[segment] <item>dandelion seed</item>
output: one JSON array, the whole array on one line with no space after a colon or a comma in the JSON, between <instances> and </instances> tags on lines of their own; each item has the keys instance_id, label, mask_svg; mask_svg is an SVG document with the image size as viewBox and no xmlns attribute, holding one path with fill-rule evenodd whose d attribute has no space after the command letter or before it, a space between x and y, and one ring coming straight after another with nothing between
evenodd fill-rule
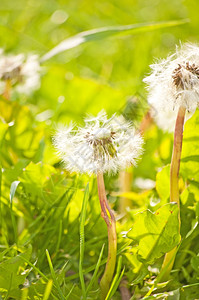
<instances>
[{"instance_id":1,"label":"dandelion seed","mask_svg":"<svg viewBox=\"0 0 199 300\"><path fill-rule=\"evenodd\" d=\"M199 104L199 46L192 44L185 44L176 48L176 52L166 59L152 65L151 64L152 74L144 79L144 80L148 85L149 94L148 101L153 108L152 113L159 127L164 130L173 131L179 107L183 107L187 109L186 119L188 119L195 111Z\"/></svg>"},{"instance_id":2,"label":"dandelion seed","mask_svg":"<svg viewBox=\"0 0 199 300\"><path fill-rule=\"evenodd\" d=\"M114 173L131 165L135 165L138 157L142 152L142 146L143 142L141 136L135 133L135 131L131 123L126 121L124 118L113 115L109 120L104 110L95 117L85 118L85 127L74 129L73 125L58 130L58 131L54 138L54 144L65 164L67 169L72 172L89 173L89 174L103 172Z\"/></svg>"},{"instance_id":3,"label":"dandelion seed","mask_svg":"<svg viewBox=\"0 0 199 300\"><path fill-rule=\"evenodd\" d=\"M29 94L35 90L40 87L40 73L41 69L37 55L29 55L26 59L23 54L15 55L7 55L7 56L3 54L3 50L1 48L0 53L0 91L2 94L5 90L8 82L9 82L9 88L13 88L20 93Z\"/></svg>"}]
</instances>

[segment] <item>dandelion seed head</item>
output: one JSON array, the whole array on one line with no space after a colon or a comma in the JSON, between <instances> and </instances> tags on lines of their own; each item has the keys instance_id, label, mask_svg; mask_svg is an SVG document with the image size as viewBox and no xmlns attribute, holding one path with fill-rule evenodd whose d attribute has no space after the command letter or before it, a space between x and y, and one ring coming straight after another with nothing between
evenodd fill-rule
<instances>
[{"instance_id":1,"label":"dandelion seed head","mask_svg":"<svg viewBox=\"0 0 199 300\"><path fill-rule=\"evenodd\" d=\"M192 44L185 44L176 48L176 52L172 55L168 56L168 58L161 60L150 66L152 71L150 75L144 79L144 82L148 84L148 89L149 93L148 100L153 109L153 115L158 125L164 130L173 131L179 107L182 106L187 109L186 119L190 117L195 111L199 104L199 46Z\"/></svg>"},{"instance_id":2,"label":"dandelion seed head","mask_svg":"<svg viewBox=\"0 0 199 300\"><path fill-rule=\"evenodd\" d=\"M109 120L104 110L95 117L89 117L85 119L85 127L76 127L72 124L67 127L60 128L57 132L54 138L54 145L63 161L67 169L71 172L76 172L92 174L92 173L96 174L100 172L116 173L119 169L124 169L132 164L135 165L138 158L142 152L142 147L143 141L140 135L135 133L135 131L131 123L122 118L117 117L114 114Z\"/></svg>"},{"instance_id":3,"label":"dandelion seed head","mask_svg":"<svg viewBox=\"0 0 199 300\"><path fill-rule=\"evenodd\" d=\"M4 55L2 48L0 51L0 78L1 82L0 87L0 91L3 92L5 85L5 81L9 80L11 84L14 89L21 93L28 94L40 87L40 74L41 68L39 62L38 55L30 55L26 58L24 54L14 55Z\"/></svg>"}]
</instances>

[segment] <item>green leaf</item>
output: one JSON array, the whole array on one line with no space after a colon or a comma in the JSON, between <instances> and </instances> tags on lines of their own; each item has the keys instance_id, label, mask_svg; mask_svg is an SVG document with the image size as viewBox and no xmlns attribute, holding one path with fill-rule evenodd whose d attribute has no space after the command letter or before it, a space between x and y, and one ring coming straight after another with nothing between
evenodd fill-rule
<instances>
[{"instance_id":1,"label":"green leaf","mask_svg":"<svg viewBox=\"0 0 199 300\"><path fill-rule=\"evenodd\" d=\"M63 41L51 50L44 55L41 59L41 63L60 53L69 49L74 48L82 44L90 41L101 40L108 37L118 34L135 34L141 32L153 31L154 30L169 27L181 25L187 23L188 21L187 19L183 19L181 20L177 20L165 22L144 23L140 24L133 24L121 26L109 26L105 27L82 32L78 34Z\"/></svg>"},{"instance_id":2,"label":"green leaf","mask_svg":"<svg viewBox=\"0 0 199 300\"><path fill-rule=\"evenodd\" d=\"M174 248L180 241L179 227L178 214L178 207L176 203L170 203L163 206L154 213L148 210L145 211L136 215L135 216L135 221L134 225L127 235L130 238L138 242L138 258L142 261L144 261L148 264L152 264L157 258L161 257L164 253L168 252Z\"/></svg>"},{"instance_id":3,"label":"green leaf","mask_svg":"<svg viewBox=\"0 0 199 300\"><path fill-rule=\"evenodd\" d=\"M147 267L145 266L143 266L140 270L137 277L131 282L131 285L135 285L141 282L146 276L149 272Z\"/></svg>"},{"instance_id":4,"label":"green leaf","mask_svg":"<svg viewBox=\"0 0 199 300\"><path fill-rule=\"evenodd\" d=\"M50 279L47 284L46 287L43 297L43 300L48 300L51 293L51 292L53 285L53 281L54 280Z\"/></svg>"},{"instance_id":5,"label":"green leaf","mask_svg":"<svg viewBox=\"0 0 199 300\"><path fill-rule=\"evenodd\" d=\"M35 164L32 162L28 165L27 165L22 174L18 178L22 184L25 189L27 194L29 193L33 199L34 195L35 197L39 197L40 199L45 200L45 197L49 195L48 200L50 203L50 195L45 191L49 188L48 184L50 184L50 186L51 190L55 193L54 189L56 189L56 185L55 188L52 179L53 175L57 173L57 172L52 166L45 164L39 163Z\"/></svg>"},{"instance_id":6,"label":"green leaf","mask_svg":"<svg viewBox=\"0 0 199 300\"><path fill-rule=\"evenodd\" d=\"M191 258L191 265L194 270L199 274L199 256L195 256Z\"/></svg>"},{"instance_id":7,"label":"green leaf","mask_svg":"<svg viewBox=\"0 0 199 300\"><path fill-rule=\"evenodd\" d=\"M17 288L18 288L19 285L23 284L28 274L28 272L24 272L25 268L25 264L23 258L28 259L29 259L32 251L32 247L30 246L24 250L24 252L17 255L11 258L9 258L4 261L0 263L0 288L2 288L8 291L9 290L11 291Z\"/></svg>"},{"instance_id":8,"label":"green leaf","mask_svg":"<svg viewBox=\"0 0 199 300\"><path fill-rule=\"evenodd\" d=\"M157 172L156 181L156 189L163 204L167 202L170 196L170 165L166 165L158 174Z\"/></svg>"},{"instance_id":9,"label":"green leaf","mask_svg":"<svg viewBox=\"0 0 199 300\"><path fill-rule=\"evenodd\" d=\"M181 157L181 161L180 172L183 176L184 178L199 181L199 149L198 145L199 141L199 111L197 110L194 114L191 119L190 119L185 123L185 127L183 135L182 153Z\"/></svg>"},{"instance_id":10,"label":"green leaf","mask_svg":"<svg viewBox=\"0 0 199 300\"><path fill-rule=\"evenodd\" d=\"M5 134L9 126L10 125L4 122L3 123L1 119L0 121L0 146L2 146L2 143L4 139Z\"/></svg>"}]
</instances>

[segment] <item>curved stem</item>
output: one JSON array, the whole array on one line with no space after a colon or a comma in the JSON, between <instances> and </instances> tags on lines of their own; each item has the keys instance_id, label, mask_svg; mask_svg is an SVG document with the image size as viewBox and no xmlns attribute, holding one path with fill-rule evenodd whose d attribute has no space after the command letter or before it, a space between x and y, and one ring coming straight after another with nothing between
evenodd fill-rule
<instances>
[{"instance_id":1,"label":"curved stem","mask_svg":"<svg viewBox=\"0 0 199 300\"><path fill-rule=\"evenodd\" d=\"M179 198L179 185L178 187L179 175L180 163L182 146L183 134L183 130L185 114L186 110L184 107L180 107L178 113L178 115L176 121L174 136L174 141L172 157L171 163L170 176L170 202L176 202L180 207Z\"/></svg>"},{"instance_id":2,"label":"curved stem","mask_svg":"<svg viewBox=\"0 0 199 300\"><path fill-rule=\"evenodd\" d=\"M3 97L7 100L11 99L10 98L11 86L11 82L8 78L5 82L5 91L4 89Z\"/></svg>"},{"instance_id":3,"label":"curved stem","mask_svg":"<svg viewBox=\"0 0 199 300\"><path fill-rule=\"evenodd\" d=\"M179 109L176 121L174 136L174 140L172 158L171 162L170 175L170 202L175 202L178 204L179 210L179 231L180 229L180 211L179 190L179 176L180 162L182 146L184 121L186 109L185 108L181 106ZM165 281L169 278L170 272L173 266L176 254L177 247L176 247L166 254L163 263L161 271L162 275L161 277L161 281Z\"/></svg>"},{"instance_id":4,"label":"curved stem","mask_svg":"<svg viewBox=\"0 0 199 300\"><path fill-rule=\"evenodd\" d=\"M98 189L98 193L100 202L101 210L101 214L103 218L106 223L108 232L108 257L104 273L100 282L101 294L101 300L105 299L109 289L112 279L115 268L116 261L117 247L116 221L113 213L108 204L107 198L106 197L104 181L103 174L99 173L97 176Z\"/></svg>"},{"instance_id":5,"label":"curved stem","mask_svg":"<svg viewBox=\"0 0 199 300\"><path fill-rule=\"evenodd\" d=\"M152 117L150 113L150 111L148 111L143 118L141 122L139 130L142 135L147 129L148 129L150 125L153 121Z\"/></svg>"}]
</instances>

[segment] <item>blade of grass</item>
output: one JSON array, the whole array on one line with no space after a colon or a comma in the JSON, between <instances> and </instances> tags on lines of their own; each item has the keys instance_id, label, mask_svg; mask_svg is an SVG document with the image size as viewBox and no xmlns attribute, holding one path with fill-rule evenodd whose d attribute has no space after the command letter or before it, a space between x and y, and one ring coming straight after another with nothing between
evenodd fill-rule
<instances>
[{"instance_id":1,"label":"blade of grass","mask_svg":"<svg viewBox=\"0 0 199 300\"><path fill-rule=\"evenodd\" d=\"M18 185L19 185L20 181L16 181L12 182L10 190L10 211L12 223L14 234L14 238L16 245L18 242L17 231L17 227L15 218L12 207L13 203L13 199Z\"/></svg>"},{"instance_id":2,"label":"blade of grass","mask_svg":"<svg viewBox=\"0 0 199 300\"><path fill-rule=\"evenodd\" d=\"M71 295L72 292L76 284L74 284L66 297L66 300L68 300L70 295Z\"/></svg>"},{"instance_id":3,"label":"blade of grass","mask_svg":"<svg viewBox=\"0 0 199 300\"><path fill-rule=\"evenodd\" d=\"M58 242L57 240L57 243L55 253L57 253L59 249L61 240L62 232L62 220L60 220L59 225Z\"/></svg>"},{"instance_id":4,"label":"blade of grass","mask_svg":"<svg viewBox=\"0 0 199 300\"><path fill-rule=\"evenodd\" d=\"M86 299L86 290L83 273L83 262L84 256L85 238L84 229L86 217L86 211L89 195L89 184L87 184L85 191L84 196L81 213L80 218L80 250L79 269L79 275L82 289L83 299Z\"/></svg>"},{"instance_id":5,"label":"blade of grass","mask_svg":"<svg viewBox=\"0 0 199 300\"><path fill-rule=\"evenodd\" d=\"M65 282L68 282L74 279L77 279L79 276L79 274L75 274L73 275L68 276L65 278ZM128 242L117 251L117 255L121 254L123 252L128 248L125 247L129 246L129 242ZM97 266L93 265L87 268L83 271L83 274L86 274L93 271L94 269L95 271L95 267ZM106 263L107 259L108 258L106 258L102 260L100 264L100 266L104 265Z\"/></svg>"},{"instance_id":6,"label":"blade of grass","mask_svg":"<svg viewBox=\"0 0 199 300\"><path fill-rule=\"evenodd\" d=\"M43 62L58 54L62 52L76 47L84 43L97 40L101 40L117 34L123 35L130 34L135 34L141 32L146 32L164 28L169 27L181 25L186 23L190 20L186 19L182 19L180 20L176 20L164 22L154 22L148 23L134 24L119 26L110 26L104 27L82 32L78 34L63 41L43 56L40 61Z\"/></svg>"},{"instance_id":7,"label":"blade of grass","mask_svg":"<svg viewBox=\"0 0 199 300\"><path fill-rule=\"evenodd\" d=\"M120 275L120 273L122 265L122 256L120 256L118 262L116 273L116 274L113 280L110 288L105 300L110 300L116 291L118 287L124 273L125 269L125 267L122 271Z\"/></svg>"},{"instance_id":8,"label":"blade of grass","mask_svg":"<svg viewBox=\"0 0 199 300\"><path fill-rule=\"evenodd\" d=\"M56 278L56 276L52 263L48 250L46 248L46 254L48 262L50 269L51 274L53 279L53 281L56 287L59 294L61 300L65 300L65 298L62 292L58 282Z\"/></svg>"},{"instance_id":9,"label":"blade of grass","mask_svg":"<svg viewBox=\"0 0 199 300\"><path fill-rule=\"evenodd\" d=\"M45 290L43 297L43 300L48 300L49 296L50 296L53 285L53 281L54 280L50 279L47 284Z\"/></svg>"},{"instance_id":10,"label":"blade of grass","mask_svg":"<svg viewBox=\"0 0 199 300\"><path fill-rule=\"evenodd\" d=\"M90 290L96 278L98 271L100 267L101 262L104 249L105 244L103 244L98 260L96 266L95 270L88 286L86 292L87 295Z\"/></svg>"},{"instance_id":11,"label":"blade of grass","mask_svg":"<svg viewBox=\"0 0 199 300\"><path fill-rule=\"evenodd\" d=\"M49 280L47 276L40 271L37 267L24 257L23 256L19 257L26 262L28 264L40 275L41 275L42 278L47 281Z\"/></svg>"},{"instance_id":12,"label":"blade of grass","mask_svg":"<svg viewBox=\"0 0 199 300\"><path fill-rule=\"evenodd\" d=\"M26 289L22 289L22 293L21 298L20 300L24 300L28 299L28 296L29 290L27 287Z\"/></svg>"},{"instance_id":13,"label":"blade of grass","mask_svg":"<svg viewBox=\"0 0 199 300\"><path fill-rule=\"evenodd\" d=\"M19 186L20 181L15 181L13 182L12 182L10 190L10 197L11 209L12 207L12 202L16 191L18 184Z\"/></svg>"}]
</instances>

